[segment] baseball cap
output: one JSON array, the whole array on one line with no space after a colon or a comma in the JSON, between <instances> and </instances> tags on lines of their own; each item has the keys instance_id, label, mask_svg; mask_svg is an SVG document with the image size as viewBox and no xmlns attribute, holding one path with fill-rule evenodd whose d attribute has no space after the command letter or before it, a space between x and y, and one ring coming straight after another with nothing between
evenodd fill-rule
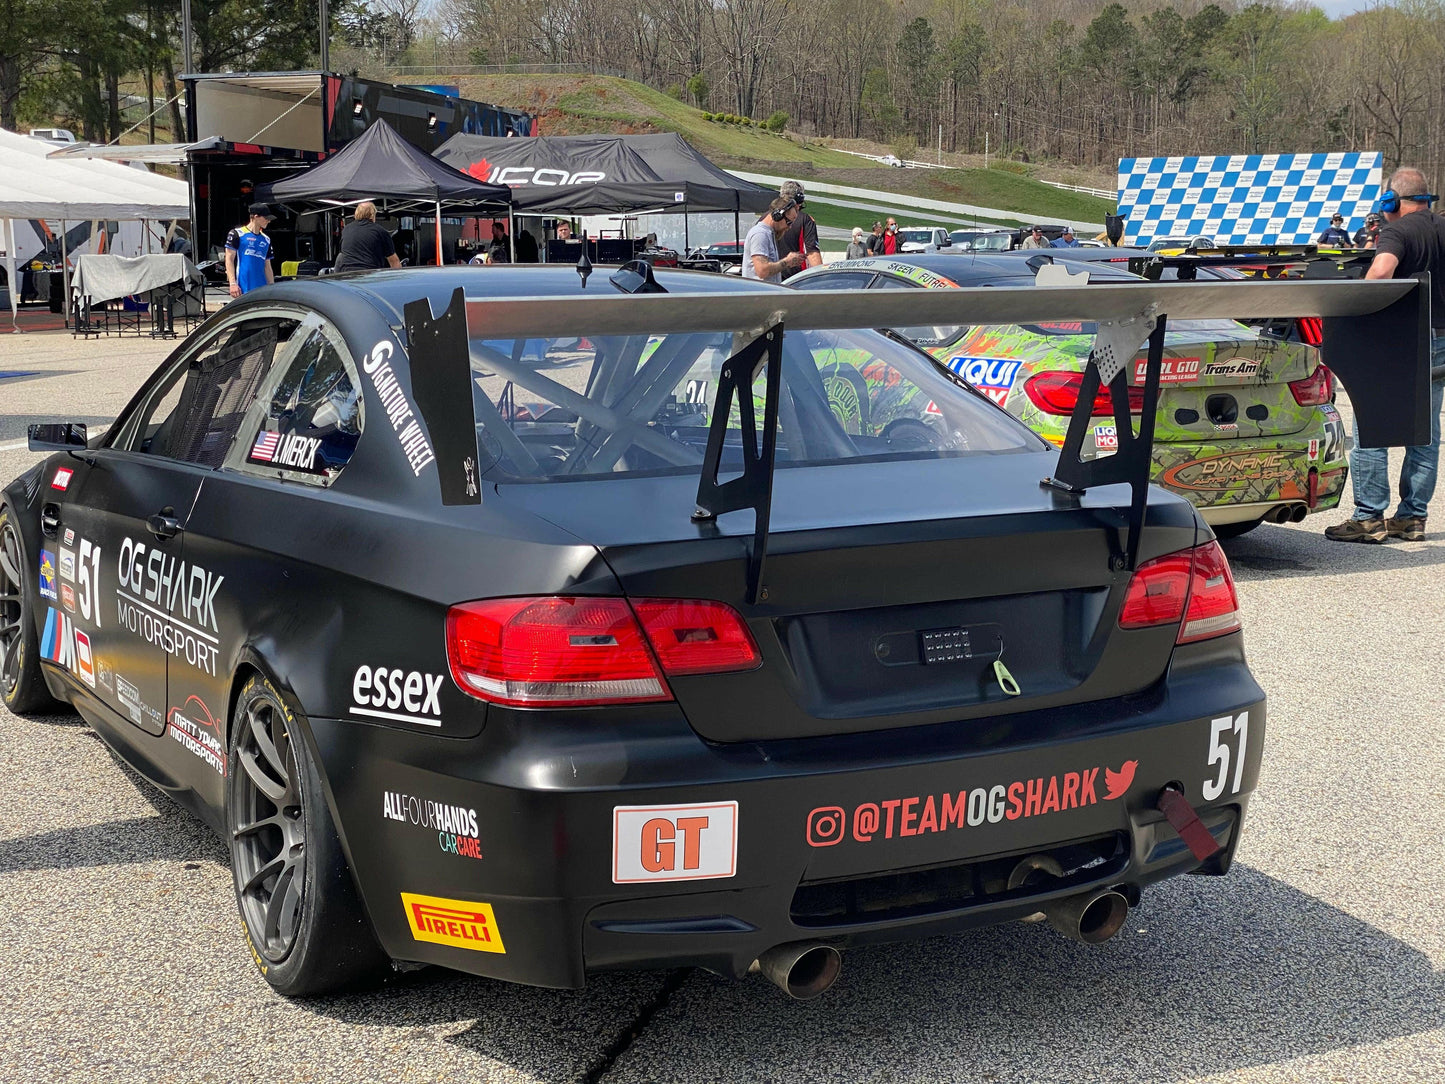
<instances>
[{"instance_id":1,"label":"baseball cap","mask_svg":"<svg viewBox=\"0 0 1445 1084\"><path fill-rule=\"evenodd\" d=\"M1343 221L1343 215L1339 212L1337 212L1332 215L1331 220L1332 222L1337 221Z\"/></svg>"},{"instance_id":2,"label":"baseball cap","mask_svg":"<svg viewBox=\"0 0 1445 1084\"><path fill-rule=\"evenodd\" d=\"M1381 219L1377 213L1371 212L1366 215L1366 223L1377 222Z\"/></svg>"},{"instance_id":3,"label":"baseball cap","mask_svg":"<svg viewBox=\"0 0 1445 1084\"><path fill-rule=\"evenodd\" d=\"M248 210L249 214L255 216L262 216L275 219L274 218L278 217L276 211L268 204L259 202L250 204Z\"/></svg>"}]
</instances>

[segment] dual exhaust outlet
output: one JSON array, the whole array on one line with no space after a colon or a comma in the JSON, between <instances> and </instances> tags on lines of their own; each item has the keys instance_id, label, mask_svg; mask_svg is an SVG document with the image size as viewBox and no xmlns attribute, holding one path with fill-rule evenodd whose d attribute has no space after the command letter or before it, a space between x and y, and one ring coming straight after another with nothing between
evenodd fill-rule
<instances>
[{"instance_id":1,"label":"dual exhaust outlet","mask_svg":"<svg viewBox=\"0 0 1445 1084\"><path fill-rule=\"evenodd\" d=\"M758 971L795 1000L808 1000L818 996L832 986L841 973L842 957L837 947L820 942L801 941L783 944L765 951L751 966L750 971ZM1072 939L1091 945L1101 944L1117 934L1125 922L1129 909L1128 899L1119 891L1107 889L1069 897L1050 905L1043 913L1054 928Z\"/></svg>"},{"instance_id":2,"label":"dual exhaust outlet","mask_svg":"<svg viewBox=\"0 0 1445 1084\"><path fill-rule=\"evenodd\" d=\"M1264 517L1267 522L1277 524L1302 522L1307 516L1309 509L1308 505L1302 502L1275 505Z\"/></svg>"}]
</instances>

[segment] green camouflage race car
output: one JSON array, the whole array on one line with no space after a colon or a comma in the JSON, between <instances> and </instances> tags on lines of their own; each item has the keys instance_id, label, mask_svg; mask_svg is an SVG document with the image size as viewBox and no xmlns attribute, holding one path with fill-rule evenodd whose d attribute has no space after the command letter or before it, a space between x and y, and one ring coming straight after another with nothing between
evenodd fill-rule
<instances>
[{"instance_id":1,"label":"green camouflage race car","mask_svg":"<svg viewBox=\"0 0 1445 1084\"><path fill-rule=\"evenodd\" d=\"M1345 428L1333 403L1334 381L1314 345L1284 340L1229 320L1170 320L1168 326L1153 454L1156 482L1190 500L1222 537L1241 534L1264 522L1298 522L1308 514L1338 506L1347 475ZM1055 445L1062 446L1097 329L1089 322L974 327L899 327L895 329ZM799 289L898 289L1020 285L1032 280L1036 269L1019 254L979 255L922 254L835 262L806 272L789 281ZM1118 437L1106 391L1100 391L1094 413L1100 418L1084 448L1084 458L1113 454ZM1110 265L1090 264L1091 281L1136 280L1136 276ZM1129 394L1136 412L1143 401L1141 385ZM1136 379L1142 381L1145 351L1135 358ZM860 370L850 381L876 382L876 376ZM844 380L839 380L840 397L848 398Z\"/></svg>"}]
</instances>

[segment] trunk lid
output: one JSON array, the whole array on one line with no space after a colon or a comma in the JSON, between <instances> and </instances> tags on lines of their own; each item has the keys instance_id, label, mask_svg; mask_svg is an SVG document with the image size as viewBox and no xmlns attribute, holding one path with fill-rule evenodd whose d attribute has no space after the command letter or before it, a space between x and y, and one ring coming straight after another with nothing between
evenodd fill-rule
<instances>
[{"instance_id":1,"label":"trunk lid","mask_svg":"<svg viewBox=\"0 0 1445 1084\"><path fill-rule=\"evenodd\" d=\"M697 478L680 475L498 487L500 495L596 544L630 597L717 598L743 613L764 657L755 671L672 679L673 692L692 727L711 741L735 741L816 736L991 716L1120 696L1149 686L1165 672L1173 646L1174 629L1119 631L1114 620L1130 575L1110 567L1123 547L1129 492L1126 486L1101 487L1078 499L1062 497L1037 485L1053 466L1052 454L1022 453L949 460L862 463L777 470L764 582L768 596L753 607L746 598L746 557L752 534L751 515L731 514L715 524L690 522ZM1154 489L1140 559L1192 546L1196 530L1193 512L1184 501ZM1022 695L1005 694L993 669L1000 654Z\"/></svg>"}]
</instances>

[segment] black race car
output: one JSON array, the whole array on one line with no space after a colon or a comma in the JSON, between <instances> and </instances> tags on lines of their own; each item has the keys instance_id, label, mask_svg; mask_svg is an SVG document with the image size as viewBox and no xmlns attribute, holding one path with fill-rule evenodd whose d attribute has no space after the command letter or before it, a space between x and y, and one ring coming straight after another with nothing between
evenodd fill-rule
<instances>
[{"instance_id":1,"label":"black race car","mask_svg":"<svg viewBox=\"0 0 1445 1084\"><path fill-rule=\"evenodd\" d=\"M86 441L81 425L37 426L31 446L56 452L5 489L0 507L0 689L15 712L71 704L123 759L225 836L250 954L277 991L302 996L365 981L406 960L551 987L582 987L588 969L698 965L739 977L756 966L798 997L821 992L839 972L839 949L1044 914L1065 933L1095 943L1114 934L1146 885L1174 874L1227 872L1261 760L1265 701L1245 662L1233 584L1222 551L1186 501L1147 486L1129 451L1074 471L1022 425L899 338L865 329L885 323L885 295L796 291L638 265L613 272L550 266L394 271L286 284L249 294L206 323L147 381L104 436ZM917 291L920 322L958 322L982 304L989 319L1122 313L1205 286Z\"/></svg>"}]
</instances>

